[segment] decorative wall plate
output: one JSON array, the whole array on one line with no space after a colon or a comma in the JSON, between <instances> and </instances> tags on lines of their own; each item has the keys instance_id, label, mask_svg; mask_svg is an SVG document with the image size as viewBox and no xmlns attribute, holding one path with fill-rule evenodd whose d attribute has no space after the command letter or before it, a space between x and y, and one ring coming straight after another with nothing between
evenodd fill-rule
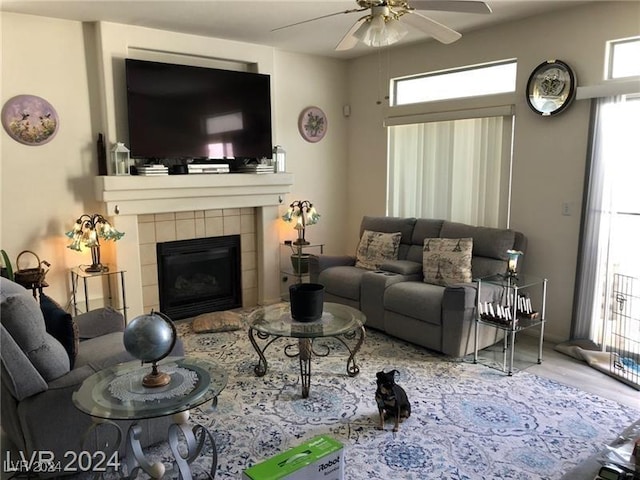
<instances>
[{"instance_id":1,"label":"decorative wall plate","mask_svg":"<svg viewBox=\"0 0 640 480\"><path fill-rule=\"evenodd\" d=\"M31 146L42 145L52 140L57 132L59 124L59 119L57 113L51 104L44 99L40 97L32 95L18 95L8 100L5 104L2 110L1 117L3 126L6 131L12 138L20 143Z\"/></svg>"},{"instance_id":2,"label":"decorative wall plate","mask_svg":"<svg viewBox=\"0 0 640 480\"><path fill-rule=\"evenodd\" d=\"M532 73L528 80L526 96L528 104L533 111L543 116L548 116L557 114L563 111L568 107L575 97L576 85L576 76L570 67L566 63L559 60L549 60L537 66Z\"/></svg>"},{"instance_id":3,"label":"decorative wall plate","mask_svg":"<svg viewBox=\"0 0 640 480\"><path fill-rule=\"evenodd\" d=\"M325 136L327 129L327 119L325 114L319 107L307 107L301 113L298 122L298 127L301 135L306 141L314 143L320 141Z\"/></svg>"}]
</instances>

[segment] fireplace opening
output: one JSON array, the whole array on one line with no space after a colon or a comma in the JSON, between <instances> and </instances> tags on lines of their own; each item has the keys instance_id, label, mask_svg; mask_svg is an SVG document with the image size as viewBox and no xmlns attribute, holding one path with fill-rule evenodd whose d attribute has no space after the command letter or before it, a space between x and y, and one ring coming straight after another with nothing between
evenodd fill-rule
<instances>
[{"instance_id":1,"label":"fireplace opening","mask_svg":"<svg viewBox=\"0 0 640 480\"><path fill-rule=\"evenodd\" d=\"M195 316L205 313L236 308L242 306L240 235L223 236L157 243L159 300L161 312L176 320Z\"/></svg>"}]
</instances>

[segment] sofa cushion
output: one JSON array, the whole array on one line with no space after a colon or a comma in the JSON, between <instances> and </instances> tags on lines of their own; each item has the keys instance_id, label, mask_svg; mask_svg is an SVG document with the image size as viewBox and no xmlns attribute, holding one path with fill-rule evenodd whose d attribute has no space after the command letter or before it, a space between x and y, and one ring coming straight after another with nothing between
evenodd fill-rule
<instances>
[{"instance_id":1,"label":"sofa cushion","mask_svg":"<svg viewBox=\"0 0 640 480\"><path fill-rule=\"evenodd\" d=\"M458 283L472 282L471 266L472 252L474 243L472 238L455 238L451 239L443 238L425 238L423 248L423 268L424 282L439 285L446 286Z\"/></svg>"},{"instance_id":2,"label":"sofa cushion","mask_svg":"<svg viewBox=\"0 0 640 480\"><path fill-rule=\"evenodd\" d=\"M323 271L319 275L317 282L325 286L325 293L359 302L360 298L360 288L362 276L369 271L367 270L353 266L336 266Z\"/></svg>"},{"instance_id":3,"label":"sofa cushion","mask_svg":"<svg viewBox=\"0 0 640 480\"><path fill-rule=\"evenodd\" d=\"M0 348L2 372L2 380L3 386L6 386L11 394L16 400L20 401L30 396L44 391L48 388L47 384L25 354L15 342L10 334L0 324Z\"/></svg>"},{"instance_id":4,"label":"sofa cushion","mask_svg":"<svg viewBox=\"0 0 640 480\"><path fill-rule=\"evenodd\" d=\"M360 237L365 230L388 233L401 232L401 238L397 258L405 260L405 259L414 260L407 257L408 253L412 246L412 236L416 222L416 218L411 217L407 218L401 217L388 217L364 216L360 228Z\"/></svg>"},{"instance_id":5,"label":"sofa cushion","mask_svg":"<svg viewBox=\"0 0 640 480\"><path fill-rule=\"evenodd\" d=\"M14 282L4 277L0 277L0 300L4 301L5 298L11 295L18 294L26 294L31 295L31 292L21 285Z\"/></svg>"},{"instance_id":6,"label":"sofa cushion","mask_svg":"<svg viewBox=\"0 0 640 480\"><path fill-rule=\"evenodd\" d=\"M1 309L2 313L1 320L2 324L41 375L44 380L48 382L69 372L70 368L69 358L62 344L46 332L43 315L36 300L30 294L13 294L3 298Z\"/></svg>"},{"instance_id":7,"label":"sofa cushion","mask_svg":"<svg viewBox=\"0 0 640 480\"><path fill-rule=\"evenodd\" d=\"M415 281L398 282L390 286L385 290L384 297L384 305L385 309L407 317L413 318L430 324L441 325L441 305L445 287L439 285L427 284Z\"/></svg>"},{"instance_id":8,"label":"sofa cushion","mask_svg":"<svg viewBox=\"0 0 640 480\"><path fill-rule=\"evenodd\" d=\"M379 268L384 271L395 273L402 275L411 275L415 274L422 273L422 263L413 262L408 260L395 260L384 262Z\"/></svg>"},{"instance_id":9,"label":"sofa cushion","mask_svg":"<svg viewBox=\"0 0 640 480\"><path fill-rule=\"evenodd\" d=\"M423 246L425 238L435 238L440 237L440 233L443 222L443 220L422 219L417 219L411 238L411 245L408 247L405 259L422 264L423 260Z\"/></svg>"},{"instance_id":10,"label":"sofa cushion","mask_svg":"<svg viewBox=\"0 0 640 480\"><path fill-rule=\"evenodd\" d=\"M94 371L98 371L116 364L129 361L136 359L124 349L123 332L115 332L86 340L80 343L78 354L76 358L76 368L80 368L88 364Z\"/></svg>"},{"instance_id":11,"label":"sofa cushion","mask_svg":"<svg viewBox=\"0 0 640 480\"><path fill-rule=\"evenodd\" d=\"M398 259L398 250L402 234L399 232L389 233L365 230L362 235L356 253L356 267L363 268L369 270L377 270L385 261Z\"/></svg>"},{"instance_id":12,"label":"sofa cushion","mask_svg":"<svg viewBox=\"0 0 640 480\"><path fill-rule=\"evenodd\" d=\"M365 230L388 233L401 232L401 243L406 244L412 244L412 236L416 222L416 218L367 216L364 216L361 224L360 233L361 237Z\"/></svg>"},{"instance_id":13,"label":"sofa cushion","mask_svg":"<svg viewBox=\"0 0 640 480\"><path fill-rule=\"evenodd\" d=\"M124 317L122 313L109 306L107 306L77 315L74 319L79 331L79 337L81 341L111 333L124 331L125 325Z\"/></svg>"},{"instance_id":14,"label":"sofa cushion","mask_svg":"<svg viewBox=\"0 0 640 480\"><path fill-rule=\"evenodd\" d=\"M513 249L515 240L515 233L513 230L488 227L478 227L454 222L444 221L440 234L441 238L473 238L473 255L493 258L501 260L508 260L507 250Z\"/></svg>"},{"instance_id":15,"label":"sofa cushion","mask_svg":"<svg viewBox=\"0 0 640 480\"><path fill-rule=\"evenodd\" d=\"M440 233L444 222L443 220L427 219L418 219L416 222L412 237L411 243L418 245L423 245L425 238L434 238L441 237Z\"/></svg>"},{"instance_id":16,"label":"sofa cushion","mask_svg":"<svg viewBox=\"0 0 640 480\"><path fill-rule=\"evenodd\" d=\"M68 355L70 363L70 367L72 370L77 353L79 341L79 336L78 329L70 313L61 308L59 304L45 294L40 294L40 306L45 322L46 331L61 343Z\"/></svg>"}]
</instances>

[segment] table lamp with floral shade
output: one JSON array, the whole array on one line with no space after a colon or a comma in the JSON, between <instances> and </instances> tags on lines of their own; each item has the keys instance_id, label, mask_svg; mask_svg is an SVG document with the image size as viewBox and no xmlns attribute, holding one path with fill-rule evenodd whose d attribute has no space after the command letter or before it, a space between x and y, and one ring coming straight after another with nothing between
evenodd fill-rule
<instances>
[{"instance_id":1,"label":"table lamp with floral shade","mask_svg":"<svg viewBox=\"0 0 640 480\"><path fill-rule=\"evenodd\" d=\"M320 215L310 201L306 200L297 200L291 203L286 213L282 217L283 220L290 223L294 223L294 227L297 231L298 237L293 243L293 245L310 245L305 236L306 227L317 223L320 217Z\"/></svg>"},{"instance_id":2,"label":"table lamp with floral shade","mask_svg":"<svg viewBox=\"0 0 640 480\"><path fill-rule=\"evenodd\" d=\"M82 214L76 221L72 230L66 232L66 236L73 240L66 248L78 251L82 251L83 246L91 249L92 260L92 264L85 269L86 272L96 273L106 271L108 268L101 264L100 259L100 239L117 241L123 237L124 233L117 231L101 214Z\"/></svg>"}]
</instances>

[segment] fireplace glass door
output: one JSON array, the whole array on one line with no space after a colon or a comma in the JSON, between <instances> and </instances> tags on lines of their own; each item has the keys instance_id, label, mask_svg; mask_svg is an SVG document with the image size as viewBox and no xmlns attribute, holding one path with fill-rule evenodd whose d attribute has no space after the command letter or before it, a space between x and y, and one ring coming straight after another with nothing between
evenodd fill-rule
<instances>
[{"instance_id":1,"label":"fireplace glass door","mask_svg":"<svg viewBox=\"0 0 640 480\"><path fill-rule=\"evenodd\" d=\"M157 244L160 311L175 320L196 316L205 313L236 308L242 306L241 291L241 270L240 235L225 236L167 242Z\"/></svg>"}]
</instances>

